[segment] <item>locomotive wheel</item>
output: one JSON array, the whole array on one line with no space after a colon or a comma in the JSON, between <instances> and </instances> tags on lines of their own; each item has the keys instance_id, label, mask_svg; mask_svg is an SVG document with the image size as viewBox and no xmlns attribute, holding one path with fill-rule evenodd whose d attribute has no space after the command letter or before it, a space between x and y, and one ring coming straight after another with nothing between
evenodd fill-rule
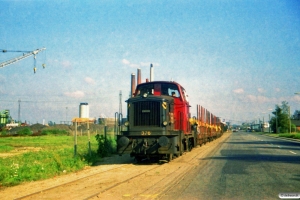
<instances>
[{"instance_id":1,"label":"locomotive wheel","mask_svg":"<svg viewBox=\"0 0 300 200\"><path fill-rule=\"evenodd\" d=\"M173 158L173 154L171 153L172 154L168 154L167 157L167 161L170 162Z\"/></svg>"},{"instance_id":2,"label":"locomotive wheel","mask_svg":"<svg viewBox=\"0 0 300 200\"><path fill-rule=\"evenodd\" d=\"M188 151L191 151L194 146L193 141L192 137L191 139L190 137L187 142L188 142L187 146L188 144Z\"/></svg>"},{"instance_id":3,"label":"locomotive wheel","mask_svg":"<svg viewBox=\"0 0 300 200\"><path fill-rule=\"evenodd\" d=\"M137 163L140 163L142 159L142 158L138 156L136 156L135 159Z\"/></svg>"}]
</instances>

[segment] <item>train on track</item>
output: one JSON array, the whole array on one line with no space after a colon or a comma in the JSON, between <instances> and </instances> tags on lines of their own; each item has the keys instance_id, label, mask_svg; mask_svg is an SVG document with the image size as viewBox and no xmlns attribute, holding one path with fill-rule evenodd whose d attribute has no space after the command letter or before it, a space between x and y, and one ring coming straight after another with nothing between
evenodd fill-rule
<instances>
[{"instance_id":1,"label":"train on track","mask_svg":"<svg viewBox=\"0 0 300 200\"><path fill-rule=\"evenodd\" d=\"M117 151L119 155L126 154L130 154L130 156L135 158L137 162L146 159L157 158L155 159L171 161L175 156L177 157L199 145L199 146L218 138L223 134L225 126L218 117L215 116L200 105L197 105L197 116L191 117L188 96L184 88L179 83L172 81L153 81L151 77L144 83L140 83L140 71L138 71L138 83L135 88L135 75L132 73L131 87L132 95L127 101L127 120L124 124L127 130L121 131L117 138ZM153 74L151 64L150 73L150 77Z\"/></svg>"}]
</instances>

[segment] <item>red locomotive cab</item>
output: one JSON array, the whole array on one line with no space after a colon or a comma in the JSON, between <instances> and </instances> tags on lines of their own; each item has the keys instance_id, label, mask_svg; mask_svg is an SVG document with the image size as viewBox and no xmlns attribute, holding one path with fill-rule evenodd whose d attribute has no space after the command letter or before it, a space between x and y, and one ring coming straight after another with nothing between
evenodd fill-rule
<instances>
[{"instance_id":1,"label":"red locomotive cab","mask_svg":"<svg viewBox=\"0 0 300 200\"><path fill-rule=\"evenodd\" d=\"M184 88L179 85L178 86L179 89L177 94L175 91L174 104L174 109L173 113L174 117L174 129L183 131L185 134L189 134L191 130L190 129L189 119L190 117L189 107L190 107L188 100L188 97L184 89Z\"/></svg>"},{"instance_id":2,"label":"red locomotive cab","mask_svg":"<svg viewBox=\"0 0 300 200\"><path fill-rule=\"evenodd\" d=\"M142 96L146 97L150 95L153 96L159 96L163 97L168 98L172 97L173 100L170 106L171 107L169 115L170 122L173 124L173 131L182 131L186 134L189 134L191 130L189 122L190 115L189 112L189 108L190 106L188 101L188 97L184 88L179 84L175 82L159 81L155 81L153 82L149 82L138 85L134 94L134 97Z\"/></svg>"}]
</instances>

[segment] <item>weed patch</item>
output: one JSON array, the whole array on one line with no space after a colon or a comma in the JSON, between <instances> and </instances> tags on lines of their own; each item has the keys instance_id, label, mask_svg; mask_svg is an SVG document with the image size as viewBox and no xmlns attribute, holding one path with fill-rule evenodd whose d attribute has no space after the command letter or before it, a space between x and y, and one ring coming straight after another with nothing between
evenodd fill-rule
<instances>
[{"instance_id":1,"label":"weed patch","mask_svg":"<svg viewBox=\"0 0 300 200\"><path fill-rule=\"evenodd\" d=\"M97 134L95 137L98 143L98 145L97 154L101 157L105 157L111 155L113 153L116 146L116 144L115 140L110 137L105 138L103 135L101 135Z\"/></svg>"}]
</instances>

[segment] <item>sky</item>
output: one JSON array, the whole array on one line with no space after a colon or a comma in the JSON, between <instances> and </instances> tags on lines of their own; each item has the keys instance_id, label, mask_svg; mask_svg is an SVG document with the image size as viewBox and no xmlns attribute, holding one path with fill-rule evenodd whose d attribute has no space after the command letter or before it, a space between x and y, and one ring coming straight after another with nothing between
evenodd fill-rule
<instances>
[{"instance_id":1,"label":"sky","mask_svg":"<svg viewBox=\"0 0 300 200\"><path fill-rule=\"evenodd\" d=\"M0 0L0 49L15 51L31 51L42 48L47 49L37 54L35 62L33 56L7 66L0 68L0 111L8 109L13 119L18 120L20 110L20 119L31 124L35 123L68 121L79 116L79 105L83 102L89 103L89 117L113 117L120 109L120 100L122 107L122 115L126 116L126 101L130 92L131 75L140 67L143 83L150 75L150 63L154 65L154 80L175 81L182 85L188 93L192 116L196 115L196 106L200 105L227 122L236 124L261 120L267 121L275 107L285 101L290 105L291 114L300 109L300 95L294 94L300 90L300 2L296 0L218 0L214 1L208 0L94 0L83 1L75 0L53 1L39 0ZM0 52L0 63L22 55L22 52ZM36 64L37 71L33 74L33 69ZM47 65L44 70L42 64Z\"/></svg>"}]
</instances>

